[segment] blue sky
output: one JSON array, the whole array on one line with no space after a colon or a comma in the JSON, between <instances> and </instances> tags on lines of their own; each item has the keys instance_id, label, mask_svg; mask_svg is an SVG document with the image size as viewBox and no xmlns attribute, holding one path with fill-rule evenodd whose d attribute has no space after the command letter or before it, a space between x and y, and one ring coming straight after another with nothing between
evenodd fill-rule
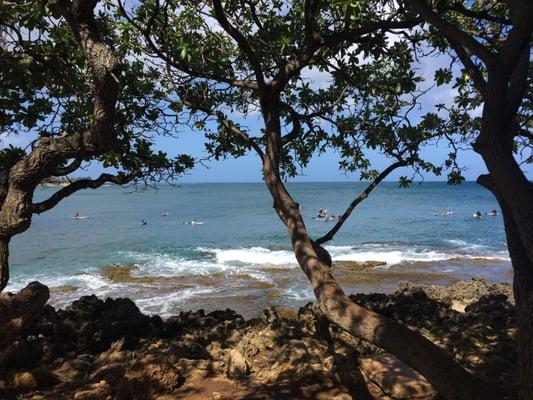
<instances>
[{"instance_id":1,"label":"blue sky","mask_svg":"<svg viewBox=\"0 0 533 400\"><path fill-rule=\"evenodd\" d=\"M180 179L181 182L254 182L262 181L260 159L253 152L238 159L231 159L208 162L204 165L199 165L192 171ZM303 171L303 175L290 179L292 181L302 182L317 181L351 181L358 180L358 174L346 174L338 168L339 155L331 152L321 156L315 156L309 166ZM165 138L159 139L158 144L159 148L172 154L183 152L191 153L199 157L205 157L201 135L197 133L183 132L179 139ZM467 180L475 180L478 175L486 171L481 157L472 151L465 151L460 154L459 162L468 169L464 173ZM424 151L425 155L432 160L443 160L449 151L442 141L441 146L431 147ZM370 159L378 170L385 168L390 162L381 156L373 155ZM410 176L413 172L408 168L402 168L391 174L387 180L397 180L399 176L404 175ZM424 179L431 180L446 180L445 176L438 177L428 174Z\"/></svg>"}]
</instances>

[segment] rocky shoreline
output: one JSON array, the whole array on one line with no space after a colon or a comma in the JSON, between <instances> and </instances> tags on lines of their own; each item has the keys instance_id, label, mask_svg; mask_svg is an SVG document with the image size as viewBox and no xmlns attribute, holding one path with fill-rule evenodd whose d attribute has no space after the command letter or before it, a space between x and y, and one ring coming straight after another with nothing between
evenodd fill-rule
<instances>
[{"instance_id":1,"label":"rocky shoreline","mask_svg":"<svg viewBox=\"0 0 533 400\"><path fill-rule=\"evenodd\" d=\"M62 311L47 306L36 320L25 329L23 336L0 354L0 398L41 400L62 399L88 400L105 399L129 400L142 399L352 399L433 399L439 397L421 377L410 377L417 385L406 390L396 383L390 384L379 369L396 361L379 348L344 333L328 323L314 304L309 304L297 311L268 308L259 317L246 320L232 310L216 311L206 314L203 310L184 312L165 320L157 316L145 316L130 299L101 299L86 295ZM394 294L359 294L351 296L354 301L386 316L405 323L451 353L456 360L482 380L496 384L509 399L515 398L517 385L516 317L510 284L490 284L478 278L448 286L420 286L402 281Z\"/></svg>"}]
</instances>

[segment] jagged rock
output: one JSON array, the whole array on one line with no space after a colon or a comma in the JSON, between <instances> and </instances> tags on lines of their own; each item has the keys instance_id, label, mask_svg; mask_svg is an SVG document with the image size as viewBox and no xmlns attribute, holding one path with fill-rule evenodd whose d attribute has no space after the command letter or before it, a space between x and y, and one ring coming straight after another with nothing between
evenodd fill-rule
<instances>
[{"instance_id":1,"label":"jagged rock","mask_svg":"<svg viewBox=\"0 0 533 400\"><path fill-rule=\"evenodd\" d=\"M75 392L74 396L74 400L112 400L112 390L109 384L105 381L100 381L102 382L95 383L82 387L81 390Z\"/></svg>"},{"instance_id":2,"label":"jagged rock","mask_svg":"<svg viewBox=\"0 0 533 400\"><path fill-rule=\"evenodd\" d=\"M328 400L342 395L341 383L354 382L365 385L355 361L356 357L379 354L382 350L341 330L327 321L316 303L310 303L287 319L275 308L269 308L258 318L246 321L232 310L217 311L207 314L203 310L184 312L166 321L142 315L130 300L101 300L91 295L81 299L65 310L56 310L47 306L32 324L28 325L23 334L0 355L0 379L5 381L3 394L0 382L0 398L27 400L84 399L148 400L153 399L171 399L202 386L207 399L214 390L232 398L234 393L250 393L244 390L268 390L285 385L309 385L307 393L315 393L311 387L325 387L323 382L329 381ZM405 287L394 294L359 294L352 297L356 302L381 314L398 320L418 330L430 340L448 349L459 363L472 370L482 379L493 381L513 396L517 383L516 310L507 297L490 290L460 313L453 310L449 301L437 299L423 287ZM35 366L42 366L59 378L57 385L40 390L37 377L33 375ZM15 392L11 386L14 375L26 372L32 376L18 377L21 385L28 384L29 393ZM202 385L207 381L216 385L206 389ZM301 392L293 398L307 398ZM476 281L472 284L481 288L481 284ZM239 382L229 382L228 376Z\"/></svg>"},{"instance_id":3,"label":"jagged rock","mask_svg":"<svg viewBox=\"0 0 533 400\"><path fill-rule=\"evenodd\" d=\"M403 281L399 283L399 292L423 291L430 298L449 304L455 302L467 305L477 302L484 296L491 295L502 295L512 304L514 304L514 299L512 287L509 283L502 283L492 284L481 278L475 277L470 280L458 282L450 286L444 286L432 285L422 286Z\"/></svg>"},{"instance_id":4,"label":"jagged rock","mask_svg":"<svg viewBox=\"0 0 533 400\"><path fill-rule=\"evenodd\" d=\"M19 372L15 373L13 377L9 386L12 391L21 393L25 393L33 391L37 389L38 385L36 377L29 371Z\"/></svg>"},{"instance_id":5,"label":"jagged rock","mask_svg":"<svg viewBox=\"0 0 533 400\"><path fill-rule=\"evenodd\" d=\"M162 355L149 355L127 368L127 372L117 388L116 396L117 400L143 400L151 398L159 393L162 394L169 393L178 388L184 383L185 379L175 367Z\"/></svg>"},{"instance_id":6,"label":"jagged rock","mask_svg":"<svg viewBox=\"0 0 533 400\"><path fill-rule=\"evenodd\" d=\"M41 390L55 386L59 381L58 377L44 367L40 367L31 371L18 372L13 375L8 390L19 393L26 393L34 391L38 389Z\"/></svg>"},{"instance_id":7,"label":"jagged rock","mask_svg":"<svg viewBox=\"0 0 533 400\"><path fill-rule=\"evenodd\" d=\"M98 368L89 376L89 381L96 382L105 381L109 384L113 386L117 385L123 378L126 370L125 366L123 364L115 363L111 363Z\"/></svg>"},{"instance_id":8,"label":"jagged rock","mask_svg":"<svg viewBox=\"0 0 533 400\"><path fill-rule=\"evenodd\" d=\"M396 399L423 400L432 400L436 398L437 393L431 384L420 374L403 363L394 356L390 354L381 354L360 359L359 364L364 377L369 381L375 384L386 394Z\"/></svg>"},{"instance_id":9,"label":"jagged rock","mask_svg":"<svg viewBox=\"0 0 533 400\"><path fill-rule=\"evenodd\" d=\"M54 386L59 383L59 379L55 374L44 367L40 367L35 369L31 372L37 382L38 389L46 389Z\"/></svg>"},{"instance_id":10,"label":"jagged rock","mask_svg":"<svg viewBox=\"0 0 533 400\"><path fill-rule=\"evenodd\" d=\"M91 367L91 363L86 362L77 358L73 360L68 360L62 363L58 368L53 371L58 378L63 382L68 383L72 383L82 379Z\"/></svg>"},{"instance_id":11,"label":"jagged rock","mask_svg":"<svg viewBox=\"0 0 533 400\"><path fill-rule=\"evenodd\" d=\"M249 365L244 356L236 349L232 349L229 353L226 365L227 365L227 374L229 378L235 379L239 379L249 374Z\"/></svg>"}]
</instances>

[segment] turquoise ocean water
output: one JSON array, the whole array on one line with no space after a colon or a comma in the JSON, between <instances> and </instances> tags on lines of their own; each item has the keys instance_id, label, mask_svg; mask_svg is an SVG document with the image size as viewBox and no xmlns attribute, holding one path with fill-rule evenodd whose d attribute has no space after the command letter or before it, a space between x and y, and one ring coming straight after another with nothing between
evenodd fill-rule
<instances>
[{"instance_id":1,"label":"turquoise ocean water","mask_svg":"<svg viewBox=\"0 0 533 400\"><path fill-rule=\"evenodd\" d=\"M186 184L179 187L163 186L156 191L127 194L128 189L112 186L77 193L49 212L35 217L29 230L13 239L11 249L11 282L7 290L16 290L35 279L52 287L69 286L77 290L52 292L52 304L60 307L85 294L94 293L100 296L127 296L133 298L144 312L168 315L187 308L218 308L230 306L250 315L270 303L295 307L312 299L312 292L290 249L286 230L274 213L270 197L263 183L241 184ZM367 276L358 283L356 271L346 280L348 291L394 290L400 277L413 277L426 283L443 283L479 275L494 281L511 280L510 266L501 215L476 220L471 215L477 210L485 213L498 206L491 194L473 182L452 188L444 183L427 182L407 189L399 189L396 183L383 183L358 207L334 240L326 245L335 261L382 261L386 264L375 269L383 279L373 282ZM327 231L333 223L312 220L318 209L325 207L333 214L340 214L358 191L364 189L364 184L334 183L294 183L288 185L296 200L300 203L311 235L315 237ZM135 275L158 277L148 284L111 282L102 275L102 268L115 263L136 265ZM48 197L57 188L44 188L38 190L37 199ZM200 225L189 225L182 222L191 219L205 222ZM453 214L442 218L439 214L442 209L453 210ZM77 213L91 218L76 221L72 216Z\"/></svg>"}]
</instances>

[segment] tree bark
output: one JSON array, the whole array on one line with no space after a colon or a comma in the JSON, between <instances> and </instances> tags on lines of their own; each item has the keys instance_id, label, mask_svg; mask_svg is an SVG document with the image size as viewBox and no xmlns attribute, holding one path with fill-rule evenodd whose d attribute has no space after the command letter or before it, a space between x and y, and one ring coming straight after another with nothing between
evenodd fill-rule
<instances>
[{"instance_id":1,"label":"tree bark","mask_svg":"<svg viewBox=\"0 0 533 400\"><path fill-rule=\"evenodd\" d=\"M455 362L451 356L416 332L395 321L391 320L358 305L348 298L336 281L328 265L321 261L309 237L297 203L292 198L284 186L279 174L279 144L280 132L276 130L279 125L279 113L274 102L262 101L267 138L267 151L263 161L264 180L274 200L278 213L287 227L297 261L311 283L317 300L325 315L329 320L351 334L368 341L392 353L426 377L445 398L450 400L501 399L497 391L488 385L480 383L470 374Z\"/></svg>"},{"instance_id":2,"label":"tree bark","mask_svg":"<svg viewBox=\"0 0 533 400\"><path fill-rule=\"evenodd\" d=\"M490 174L488 177L479 177L478 182L492 191L498 201L504 218L507 243L514 271L513 286L517 309L520 391L519 398L523 400L533 399L533 185L523 173L513 155L513 140L517 129L515 120L520 102L516 98L522 98L524 88L516 88L517 84L526 80L529 58L524 56L511 74L501 69L489 70L480 134L473 148L481 155ZM525 49L523 54L530 54Z\"/></svg>"},{"instance_id":3,"label":"tree bark","mask_svg":"<svg viewBox=\"0 0 533 400\"><path fill-rule=\"evenodd\" d=\"M508 250L510 255L514 273L513 280L513 290L517 309L518 329L519 377L520 384L519 399L524 400L528 400L533 399L533 263L530 262L526 248L521 239L516 221L514 219L511 209L497 189L493 178L489 175L483 175L478 178L478 183L490 190L495 196L501 208L505 227Z\"/></svg>"}]
</instances>

